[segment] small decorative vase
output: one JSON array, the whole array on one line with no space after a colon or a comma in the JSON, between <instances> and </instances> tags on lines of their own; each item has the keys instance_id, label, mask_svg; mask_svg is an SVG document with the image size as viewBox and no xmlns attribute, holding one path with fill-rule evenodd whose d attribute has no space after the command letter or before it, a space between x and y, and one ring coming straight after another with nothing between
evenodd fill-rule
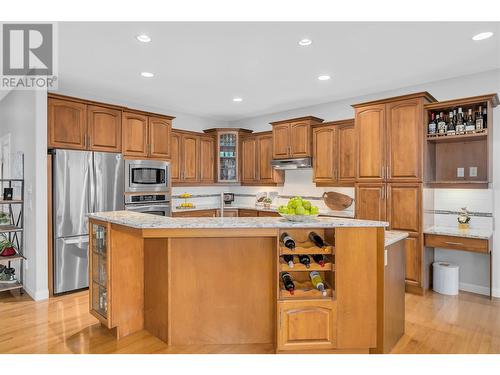
<instances>
[{"instance_id":1,"label":"small decorative vase","mask_svg":"<svg viewBox=\"0 0 500 375\"><path fill-rule=\"evenodd\" d=\"M466 208L464 207L462 208L461 209L459 215L457 219L458 221L458 225L460 230L467 230L470 228L470 224L469 223L471 218Z\"/></svg>"},{"instance_id":2,"label":"small decorative vase","mask_svg":"<svg viewBox=\"0 0 500 375\"><path fill-rule=\"evenodd\" d=\"M460 230L466 230L470 229L470 224L468 223L459 223L458 225Z\"/></svg>"}]
</instances>

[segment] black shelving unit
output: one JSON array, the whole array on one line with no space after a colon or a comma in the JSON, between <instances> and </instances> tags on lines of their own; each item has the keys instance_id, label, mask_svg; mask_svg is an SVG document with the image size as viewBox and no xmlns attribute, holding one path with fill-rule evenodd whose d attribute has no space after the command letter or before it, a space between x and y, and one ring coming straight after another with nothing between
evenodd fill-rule
<instances>
[{"instance_id":1,"label":"black shelving unit","mask_svg":"<svg viewBox=\"0 0 500 375\"><path fill-rule=\"evenodd\" d=\"M9 187L14 189L14 200L3 200L3 196L0 195L0 207L8 207L8 215L10 220L9 224L0 225L0 236L6 238L13 243L18 253L13 256L4 257L0 256L0 264L7 264L10 268L13 261L20 261L19 274L15 276L18 280L14 283L4 283L0 282L0 292L19 289L23 292L23 266L22 262L26 259L24 256L24 215L24 179L0 179L0 194L3 193L3 188ZM22 161L22 172L24 177L24 158Z\"/></svg>"}]
</instances>

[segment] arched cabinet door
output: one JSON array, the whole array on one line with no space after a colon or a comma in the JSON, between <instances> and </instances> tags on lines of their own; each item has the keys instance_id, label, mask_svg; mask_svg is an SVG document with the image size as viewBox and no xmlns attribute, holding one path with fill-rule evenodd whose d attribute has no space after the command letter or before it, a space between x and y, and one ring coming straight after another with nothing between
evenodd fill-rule
<instances>
[{"instance_id":1,"label":"arched cabinet door","mask_svg":"<svg viewBox=\"0 0 500 375\"><path fill-rule=\"evenodd\" d=\"M83 150L87 149L87 105L76 101L64 100L49 98L48 101L48 148L57 148Z\"/></svg>"}]
</instances>

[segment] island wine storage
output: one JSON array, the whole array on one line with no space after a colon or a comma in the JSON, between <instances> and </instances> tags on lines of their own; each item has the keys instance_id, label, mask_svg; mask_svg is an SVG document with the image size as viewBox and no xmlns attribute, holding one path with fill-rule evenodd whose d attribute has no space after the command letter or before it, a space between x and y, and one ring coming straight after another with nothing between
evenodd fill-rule
<instances>
[{"instance_id":1,"label":"island wine storage","mask_svg":"<svg viewBox=\"0 0 500 375\"><path fill-rule=\"evenodd\" d=\"M145 329L171 346L259 344L274 348L275 352L294 352L361 353L378 352L377 332L381 318L379 306L384 268L384 222L352 221L344 227L337 219L324 218L315 223L291 223L278 218L262 218L253 224L246 218L229 218L223 221L215 221L210 218L184 218L181 227L176 226L179 219L164 218L150 227L144 224L149 215L128 212L123 214L138 221L114 220L106 216L120 213L91 214L93 254L91 266L91 309L104 325L115 330L117 338ZM296 287L293 294L286 290L280 276L283 272L290 273ZM296 246L292 251L281 242L280 237L284 231L294 238ZM324 293L313 286L310 272L318 273L325 286ZM324 246L318 247L308 239L311 231L323 238ZM304 261L298 261L298 255L309 255L309 268ZM293 268L282 258L293 254ZM107 272L105 277L100 271L103 267ZM108 219L107 227L99 227ZM107 300L107 307L100 302Z\"/></svg>"}]
</instances>

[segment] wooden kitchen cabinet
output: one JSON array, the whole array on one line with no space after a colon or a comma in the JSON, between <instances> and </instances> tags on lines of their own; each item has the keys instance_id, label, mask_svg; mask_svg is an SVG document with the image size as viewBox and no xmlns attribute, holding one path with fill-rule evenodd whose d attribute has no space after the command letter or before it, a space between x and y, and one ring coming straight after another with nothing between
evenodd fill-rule
<instances>
[{"instance_id":1,"label":"wooden kitchen cabinet","mask_svg":"<svg viewBox=\"0 0 500 375\"><path fill-rule=\"evenodd\" d=\"M404 240L405 252L405 279L407 284L414 285L420 287L422 280L422 268L423 254L421 236L417 233L410 233L410 236Z\"/></svg>"},{"instance_id":2,"label":"wooden kitchen cabinet","mask_svg":"<svg viewBox=\"0 0 500 375\"><path fill-rule=\"evenodd\" d=\"M247 209L239 209L238 216L241 217L258 217L258 212L257 210Z\"/></svg>"},{"instance_id":3,"label":"wooden kitchen cabinet","mask_svg":"<svg viewBox=\"0 0 500 375\"><path fill-rule=\"evenodd\" d=\"M297 350L334 349L336 346L336 320L337 316L336 305L334 301L282 301L278 303L278 337L277 350Z\"/></svg>"},{"instance_id":4,"label":"wooden kitchen cabinet","mask_svg":"<svg viewBox=\"0 0 500 375\"><path fill-rule=\"evenodd\" d=\"M354 186L356 165L355 160L355 145L354 120L345 120L325 123L313 127L313 180L317 186Z\"/></svg>"},{"instance_id":5,"label":"wooden kitchen cabinet","mask_svg":"<svg viewBox=\"0 0 500 375\"><path fill-rule=\"evenodd\" d=\"M181 138L181 169L180 167L181 173L182 181L187 182L199 182L199 137L194 135L183 134Z\"/></svg>"},{"instance_id":6,"label":"wooden kitchen cabinet","mask_svg":"<svg viewBox=\"0 0 500 375\"><path fill-rule=\"evenodd\" d=\"M164 118L148 116L142 113L136 112L123 112L122 121L122 151L125 156L159 159L170 159L170 148L171 118Z\"/></svg>"},{"instance_id":7,"label":"wooden kitchen cabinet","mask_svg":"<svg viewBox=\"0 0 500 375\"><path fill-rule=\"evenodd\" d=\"M131 110L127 108L114 105L54 94L48 94L48 148L70 149L122 153L126 156L159 159L170 159L170 140L171 124L174 117L168 116L151 114L146 112Z\"/></svg>"},{"instance_id":8,"label":"wooden kitchen cabinet","mask_svg":"<svg viewBox=\"0 0 500 375\"><path fill-rule=\"evenodd\" d=\"M171 159L170 163L171 183L176 183L181 182L180 162L181 152L181 134L177 133L176 131L172 131L171 136Z\"/></svg>"},{"instance_id":9,"label":"wooden kitchen cabinet","mask_svg":"<svg viewBox=\"0 0 500 375\"><path fill-rule=\"evenodd\" d=\"M284 179L284 172L276 170L271 166L272 156L272 141L273 139L272 132L263 132L246 135L241 139L241 156L240 160L241 168L241 185L278 185L283 183Z\"/></svg>"},{"instance_id":10,"label":"wooden kitchen cabinet","mask_svg":"<svg viewBox=\"0 0 500 375\"><path fill-rule=\"evenodd\" d=\"M121 110L93 105L88 105L87 110L89 145L89 150L114 152L119 153L122 151L122 114Z\"/></svg>"},{"instance_id":11,"label":"wooden kitchen cabinet","mask_svg":"<svg viewBox=\"0 0 500 375\"><path fill-rule=\"evenodd\" d=\"M271 124L273 128L272 132L273 138L273 158L276 159L299 158L312 156L312 126L323 122L323 120L312 116L305 117L273 122Z\"/></svg>"},{"instance_id":12,"label":"wooden kitchen cabinet","mask_svg":"<svg viewBox=\"0 0 500 375\"><path fill-rule=\"evenodd\" d=\"M217 215L217 210L215 209L207 209L203 210L199 210L181 211L173 212L172 215L174 217L216 217Z\"/></svg>"},{"instance_id":13,"label":"wooden kitchen cabinet","mask_svg":"<svg viewBox=\"0 0 500 375\"><path fill-rule=\"evenodd\" d=\"M421 212L422 202L422 184L400 183L387 184L387 221L389 221L391 230L397 230L411 232L420 232L422 224Z\"/></svg>"},{"instance_id":14,"label":"wooden kitchen cabinet","mask_svg":"<svg viewBox=\"0 0 500 375\"><path fill-rule=\"evenodd\" d=\"M356 184L355 193L356 198L355 202L356 218L360 219L382 221L386 221L386 184L383 183L375 184L364 183L366 184Z\"/></svg>"},{"instance_id":15,"label":"wooden kitchen cabinet","mask_svg":"<svg viewBox=\"0 0 500 375\"><path fill-rule=\"evenodd\" d=\"M210 136L200 136L200 167L199 165L200 173L200 183L215 183L215 139Z\"/></svg>"},{"instance_id":16,"label":"wooden kitchen cabinet","mask_svg":"<svg viewBox=\"0 0 500 375\"><path fill-rule=\"evenodd\" d=\"M83 150L87 149L87 107L85 103L73 101L57 99L49 97L48 100L48 148L58 148Z\"/></svg>"}]
</instances>

